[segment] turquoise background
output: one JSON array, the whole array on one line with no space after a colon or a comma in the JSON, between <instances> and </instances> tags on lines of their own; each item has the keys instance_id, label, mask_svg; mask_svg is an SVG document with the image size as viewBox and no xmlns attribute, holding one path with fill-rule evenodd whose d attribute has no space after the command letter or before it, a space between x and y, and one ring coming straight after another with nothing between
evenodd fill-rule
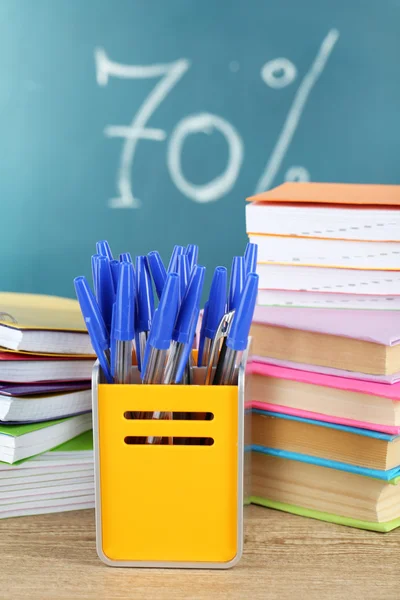
<instances>
[{"instance_id":1,"label":"turquoise background","mask_svg":"<svg viewBox=\"0 0 400 600\"><path fill-rule=\"evenodd\" d=\"M327 181L400 183L399 154L400 118L400 1L246 0L219 1L211 0L2 0L0 7L0 109L1 289L73 296L73 276L90 273L90 256L98 239L108 238L115 253L127 250L135 254L159 249L166 261L174 244L200 243L200 262L208 267L230 263L232 255L243 251L245 243L244 198L253 194L281 136L284 124L324 41L332 45L324 67L308 94L289 142L268 185L273 186L304 171L290 169L301 165L313 180ZM187 117L209 113L225 120L243 149L243 158L230 183L208 202L198 202L189 197L172 178L168 158L177 131ZM162 141L139 138L133 162L127 167L128 183L141 204L140 208L110 208L109 200L115 197L124 138L105 135L107 126L129 126L155 88L165 77L120 78L110 75L106 86L96 81L96 48L112 61L124 65L156 65L180 62L187 69L151 115L146 126L163 137ZM183 177L193 185L203 186L224 172L229 161L229 144L217 126L186 135L179 156ZM271 69L276 58L285 58L285 71ZM263 80L263 65L272 77L273 88Z\"/></svg>"}]
</instances>

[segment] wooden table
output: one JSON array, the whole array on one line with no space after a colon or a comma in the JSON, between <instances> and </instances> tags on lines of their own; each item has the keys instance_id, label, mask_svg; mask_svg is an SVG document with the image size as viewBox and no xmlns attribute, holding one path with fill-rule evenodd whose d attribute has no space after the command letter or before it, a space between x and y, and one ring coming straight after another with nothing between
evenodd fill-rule
<instances>
[{"instance_id":1,"label":"wooden table","mask_svg":"<svg viewBox=\"0 0 400 600\"><path fill-rule=\"evenodd\" d=\"M388 534L371 533L324 523L253 506L246 509L245 539L245 554L239 565L228 571L120 569L106 567L97 558L95 546L94 512L90 510L59 514L0 520L0 600L23 599L41 600L76 599L117 600L127 599L206 600L211 599L270 600L367 600L371 599L399 600L400 529Z\"/></svg>"}]
</instances>

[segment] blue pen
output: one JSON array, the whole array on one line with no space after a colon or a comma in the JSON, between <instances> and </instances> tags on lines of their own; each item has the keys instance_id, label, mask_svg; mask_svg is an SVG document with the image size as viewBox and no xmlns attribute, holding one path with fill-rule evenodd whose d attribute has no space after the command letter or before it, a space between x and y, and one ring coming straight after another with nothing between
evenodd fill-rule
<instances>
[{"instance_id":1,"label":"blue pen","mask_svg":"<svg viewBox=\"0 0 400 600\"><path fill-rule=\"evenodd\" d=\"M93 254L91 258L91 267L92 275L93 287L94 293L97 299L97 264L98 260L101 255L99 254Z\"/></svg>"},{"instance_id":2,"label":"blue pen","mask_svg":"<svg viewBox=\"0 0 400 600\"><path fill-rule=\"evenodd\" d=\"M116 359L116 342L114 336L114 327L116 307L115 302L113 305L111 325L110 338L109 348L110 364L110 368L112 377L114 382L115 369Z\"/></svg>"},{"instance_id":3,"label":"blue pen","mask_svg":"<svg viewBox=\"0 0 400 600\"><path fill-rule=\"evenodd\" d=\"M141 360L144 354L149 332L151 329L154 312L154 298L151 278L147 262L146 256L138 256L136 259L136 279L137 301L137 319L135 336L136 342L136 352L139 371L141 371Z\"/></svg>"},{"instance_id":4,"label":"blue pen","mask_svg":"<svg viewBox=\"0 0 400 600\"><path fill-rule=\"evenodd\" d=\"M176 267L176 271L179 276L179 293L180 301L181 303L186 292L186 290L189 280L191 271L189 267L189 261L186 255L182 254L177 256Z\"/></svg>"},{"instance_id":5,"label":"blue pen","mask_svg":"<svg viewBox=\"0 0 400 600\"><path fill-rule=\"evenodd\" d=\"M110 333L111 328L112 310L115 299L115 294L114 285L112 277L109 258L101 255L97 260L97 271L96 269L97 281L96 285L97 293L97 301L107 329Z\"/></svg>"},{"instance_id":6,"label":"blue pen","mask_svg":"<svg viewBox=\"0 0 400 600\"><path fill-rule=\"evenodd\" d=\"M96 251L99 255L107 257L110 260L114 259L113 258L110 246L106 240L103 240L96 243Z\"/></svg>"},{"instance_id":7,"label":"blue pen","mask_svg":"<svg viewBox=\"0 0 400 600\"><path fill-rule=\"evenodd\" d=\"M181 378L188 359L183 363L183 355L189 355L193 341L192 332L194 337L193 323L197 321L199 310L201 295L203 287L205 274L205 267L196 266L194 270L181 306L178 315L172 336L172 342L167 362L163 379L163 383L169 384L173 382L178 383L177 375L179 369L180 377ZM186 348L190 350L185 353Z\"/></svg>"},{"instance_id":8,"label":"blue pen","mask_svg":"<svg viewBox=\"0 0 400 600\"><path fill-rule=\"evenodd\" d=\"M127 262L123 262L120 267L120 271L113 318L113 328L111 336L115 344L114 369L114 383L128 383L130 379L130 374L132 363L133 342L135 335L135 309L136 301L135 290L134 269L132 263Z\"/></svg>"},{"instance_id":9,"label":"blue pen","mask_svg":"<svg viewBox=\"0 0 400 600\"><path fill-rule=\"evenodd\" d=\"M184 247L179 245L175 245L173 251L171 255L170 261L168 265L167 271L168 273L172 272L176 272L176 268L177 256L183 254L184 254Z\"/></svg>"},{"instance_id":10,"label":"blue pen","mask_svg":"<svg viewBox=\"0 0 400 600\"><path fill-rule=\"evenodd\" d=\"M239 304L244 283L245 273L245 262L244 257L240 256L235 256L233 259L232 264L229 288L228 303L228 312L235 310Z\"/></svg>"},{"instance_id":11,"label":"blue pen","mask_svg":"<svg viewBox=\"0 0 400 600\"><path fill-rule=\"evenodd\" d=\"M120 262L118 260L114 259L110 261L110 265L112 277L114 285L115 293L116 293L118 285L119 273Z\"/></svg>"},{"instance_id":12,"label":"blue pen","mask_svg":"<svg viewBox=\"0 0 400 600\"><path fill-rule=\"evenodd\" d=\"M202 366L203 362L204 345L205 335L205 330L207 321L208 313L208 302L207 300L204 306L201 325L199 337L198 354L198 367Z\"/></svg>"},{"instance_id":13,"label":"blue pen","mask_svg":"<svg viewBox=\"0 0 400 600\"><path fill-rule=\"evenodd\" d=\"M124 253L119 254L119 258L120 262L127 262L133 264L133 261L130 253L128 252Z\"/></svg>"},{"instance_id":14,"label":"blue pen","mask_svg":"<svg viewBox=\"0 0 400 600\"><path fill-rule=\"evenodd\" d=\"M179 299L179 276L175 273L169 273L167 277L158 308L154 314L152 325L146 346L145 354L142 360L142 367L141 376L143 383L157 384L162 382L163 373L175 323L178 309Z\"/></svg>"},{"instance_id":15,"label":"blue pen","mask_svg":"<svg viewBox=\"0 0 400 600\"><path fill-rule=\"evenodd\" d=\"M188 256L189 261L190 273L193 269L195 265L196 266L198 258L198 254L199 250L198 246L194 244L189 244L186 248L185 254Z\"/></svg>"},{"instance_id":16,"label":"blue pen","mask_svg":"<svg viewBox=\"0 0 400 600\"><path fill-rule=\"evenodd\" d=\"M238 365L240 361L241 354L247 347L250 328L257 297L258 285L258 275L250 272L247 276L241 299L233 317L232 323L226 339L226 348L224 356L220 355L213 383L215 385L231 385L235 384Z\"/></svg>"},{"instance_id":17,"label":"blue pen","mask_svg":"<svg viewBox=\"0 0 400 600\"><path fill-rule=\"evenodd\" d=\"M177 368L176 370L175 383L177 384L181 382L184 375L187 367L190 369L189 363L195 334L197 325L198 318L200 313L200 309L201 308L197 307L193 314L193 318L191 328L189 332L187 345L186 344ZM192 383L190 376L186 383Z\"/></svg>"},{"instance_id":18,"label":"blue pen","mask_svg":"<svg viewBox=\"0 0 400 600\"><path fill-rule=\"evenodd\" d=\"M74 279L75 290L84 320L87 327L91 342L98 359L107 383L112 383L112 378L108 356L109 340L109 336L103 319L95 298L85 277L81 276Z\"/></svg>"},{"instance_id":19,"label":"blue pen","mask_svg":"<svg viewBox=\"0 0 400 600\"><path fill-rule=\"evenodd\" d=\"M252 243L248 243L245 252L244 256L245 266L246 275L251 272L255 273L256 271L257 260L258 248L257 244Z\"/></svg>"},{"instance_id":20,"label":"blue pen","mask_svg":"<svg viewBox=\"0 0 400 600\"><path fill-rule=\"evenodd\" d=\"M213 279L211 284L209 297L207 305L207 311L204 310L202 326L200 334L198 361L198 366L207 365L210 353L211 345L221 320L225 312L226 302L227 270L225 267L217 267L214 272Z\"/></svg>"},{"instance_id":21,"label":"blue pen","mask_svg":"<svg viewBox=\"0 0 400 600\"><path fill-rule=\"evenodd\" d=\"M157 251L151 251L147 256L150 271L152 275L154 282L158 298L160 299L162 294L165 283L167 277L167 273L163 262L160 255Z\"/></svg>"}]
</instances>

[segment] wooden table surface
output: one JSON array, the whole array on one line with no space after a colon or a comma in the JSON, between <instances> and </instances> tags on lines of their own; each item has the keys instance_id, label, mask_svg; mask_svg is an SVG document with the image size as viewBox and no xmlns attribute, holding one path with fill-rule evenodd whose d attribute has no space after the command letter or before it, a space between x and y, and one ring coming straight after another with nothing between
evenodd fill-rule
<instances>
[{"instance_id":1,"label":"wooden table surface","mask_svg":"<svg viewBox=\"0 0 400 600\"><path fill-rule=\"evenodd\" d=\"M208 599L273 600L339 600L399 599L400 530L385 534L360 531L253 506L246 509L245 530L245 549L243 558L237 566L227 571L128 569L111 568L102 564L97 557L95 547L94 511L90 510L58 514L0 520L0 600L30 599L35 600L81 599L111 600L133 599L204 600Z\"/></svg>"}]
</instances>

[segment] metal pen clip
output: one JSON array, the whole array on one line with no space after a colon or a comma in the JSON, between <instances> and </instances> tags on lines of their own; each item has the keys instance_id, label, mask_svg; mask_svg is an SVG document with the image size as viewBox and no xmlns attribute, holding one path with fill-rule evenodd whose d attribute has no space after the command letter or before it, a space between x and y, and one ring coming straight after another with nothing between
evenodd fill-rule
<instances>
[{"instance_id":1,"label":"metal pen clip","mask_svg":"<svg viewBox=\"0 0 400 600\"><path fill-rule=\"evenodd\" d=\"M235 311L231 311L224 314L217 329L216 333L211 346L209 356L205 380L205 385L211 385L213 381L211 381L213 370L214 365L218 356L218 353L222 339L227 337L229 332Z\"/></svg>"}]
</instances>

